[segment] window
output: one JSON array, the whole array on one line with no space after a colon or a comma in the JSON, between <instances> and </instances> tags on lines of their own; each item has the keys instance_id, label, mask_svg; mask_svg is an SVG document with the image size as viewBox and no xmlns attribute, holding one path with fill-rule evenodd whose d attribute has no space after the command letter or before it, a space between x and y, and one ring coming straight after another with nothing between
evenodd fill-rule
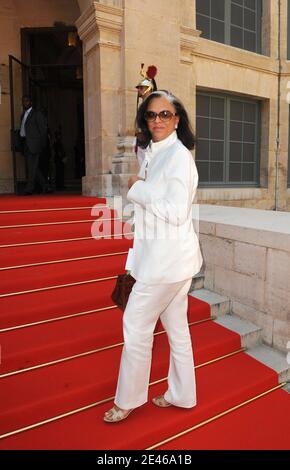
<instances>
[{"instance_id":1,"label":"window","mask_svg":"<svg viewBox=\"0 0 290 470\"><path fill-rule=\"evenodd\" d=\"M225 186L238 186L242 185L255 186L259 185L259 170L258 165L260 129L260 106L258 101L251 100L225 95L197 93L197 109L196 114L197 118L196 133L197 137L196 154L196 162L199 175L200 186L210 185Z\"/></svg>"},{"instance_id":2,"label":"window","mask_svg":"<svg viewBox=\"0 0 290 470\"><path fill-rule=\"evenodd\" d=\"M262 7L262 0L196 0L196 15L197 29L202 31L201 37L258 53L261 53L261 29Z\"/></svg>"}]
</instances>

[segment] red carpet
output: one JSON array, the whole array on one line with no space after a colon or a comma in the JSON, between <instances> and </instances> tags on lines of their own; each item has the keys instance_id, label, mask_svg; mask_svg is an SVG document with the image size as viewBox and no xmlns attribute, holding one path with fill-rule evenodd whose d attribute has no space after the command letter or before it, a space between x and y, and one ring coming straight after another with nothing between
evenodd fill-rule
<instances>
[{"instance_id":1,"label":"red carpet","mask_svg":"<svg viewBox=\"0 0 290 470\"><path fill-rule=\"evenodd\" d=\"M155 445L161 449L246 449L259 448L288 449L290 443L283 437L288 433L286 417L290 418L290 397L284 390L277 390L222 417L165 444L160 442L232 408L277 386L279 382L275 373L240 350L240 336L211 321L209 305L189 296L188 318L193 344L197 379L198 405L190 410L173 408L159 409L150 403L150 398L166 389L166 381L150 386L149 402L133 413L128 420L114 426L102 422L102 414L111 406L116 384L122 346L122 312L114 306L110 297L118 273L123 272L127 252L133 241L124 238L95 240L91 236L91 226L97 216L92 216L90 208L97 203L105 204L105 200L78 196L51 196L27 197L4 196L0 198L0 229L0 336L2 345L0 420L0 449L144 449ZM154 346L151 382L167 378L169 349L166 335L162 333L162 324L157 324ZM54 421L10 436L6 434L50 419ZM60 415L75 411L73 415L56 419ZM121 233L122 227L120 222L115 228ZM110 217L117 217L114 212L110 211ZM78 409L91 405L86 411Z\"/></svg>"},{"instance_id":2,"label":"red carpet","mask_svg":"<svg viewBox=\"0 0 290 470\"><path fill-rule=\"evenodd\" d=\"M65 195L59 194L61 195L35 195L28 197L21 197L14 195L0 195L0 211L10 211L46 209L67 208L92 207L96 204L106 204L106 199L104 198L87 197L69 194Z\"/></svg>"},{"instance_id":3,"label":"red carpet","mask_svg":"<svg viewBox=\"0 0 290 470\"><path fill-rule=\"evenodd\" d=\"M158 447L159 450L172 449L193 449L206 450L208 447L208 441L210 438L212 450L221 450L225 449L234 450L282 450L289 449L290 434L285 425L285 417L288 417L289 424L290 406L289 396L282 390L276 390L276 391L253 402L242 408L231 413L224 417L206 425L168 443ZM273 439L275 432L279 435Z\"/></svg>"}]
</instances>

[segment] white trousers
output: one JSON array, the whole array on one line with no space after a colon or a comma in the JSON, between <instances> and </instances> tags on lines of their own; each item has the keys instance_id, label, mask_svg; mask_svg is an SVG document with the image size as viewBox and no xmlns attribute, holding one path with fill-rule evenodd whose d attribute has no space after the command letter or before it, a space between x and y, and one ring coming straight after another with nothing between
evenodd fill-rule
<instances>
[{"instance_id":1,"label":"white trousers","mask_svg":"<svg viewBox=\"0 0 290 470\"><path fill-rule=\"evenodd\" d=\"M148 399L148 390L150 374L154 329L159 317L168 336L170 347L170 361L168 377L168 388L165 394L165 399L173 405L186 408L190 408L196 405L196 388L193 355L187 316L188 299L187 295L191 284L191 279L180 282L160 285L149 285L136 281L130 294L123 318L124 345L122 354L115 400L115 404L123 409L131 409L143 405Z\"/></svg>"}]
</instances>

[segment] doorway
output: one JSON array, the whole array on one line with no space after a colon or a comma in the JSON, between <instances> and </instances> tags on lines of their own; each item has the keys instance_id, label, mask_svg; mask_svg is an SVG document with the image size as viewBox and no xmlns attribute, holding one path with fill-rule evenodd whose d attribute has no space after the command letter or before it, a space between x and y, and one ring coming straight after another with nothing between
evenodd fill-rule
<instances>
[{"instance_id":1,"label":"doorway","mask_svg":"<svg viewBox=\"0 0 290 470\"><path fill-rule=\"evenodd\" d=\"M46 115L48 124L48 136L47 145L41 160L42 164L42 170L50 185L54 190L59 191L81 192L81 179L85 174L84 114L83 109L83 91L82 44L79 38L75 27L67 27L61 24L57 24L51 28L25 28L21 29L22 62L29 68L29 77L24 73L23 78L23 93L31 95L35 106Z\"/></svg>"}]
</instances>

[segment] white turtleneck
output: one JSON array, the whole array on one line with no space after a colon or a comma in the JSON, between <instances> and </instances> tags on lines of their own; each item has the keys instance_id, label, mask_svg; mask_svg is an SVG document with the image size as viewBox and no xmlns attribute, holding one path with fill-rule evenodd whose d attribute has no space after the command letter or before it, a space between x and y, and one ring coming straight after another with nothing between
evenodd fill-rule
<instances>
[{"instance_id":1,"label":"white turtleneck","mask_svg":"<svg viewBox=\"0 0 290 470\"><path fill-rule=\"evenodd\" d=\"M152 154L154 154L164 148L176 142L178 138L177 135L176 131L173 131L168 137L160 141L154 142L152 139L148 147L148 150L152 152Z\"/></svg>"},{"instance_id":2,"label":"white turtleneck","mask_svg":"<svg viewBox=\"0 0 290 470\"><path fill-rule=\"evenodd\" d=\"M148 166L149 165L151 161L158 152L163 149L177 141L178 138L175 130L171 135L159 142L154 142L151 140L148 146L145 150L145 155L138 174L141 178L146 178L146 174Z\"/></svg>"}]
</instances>

